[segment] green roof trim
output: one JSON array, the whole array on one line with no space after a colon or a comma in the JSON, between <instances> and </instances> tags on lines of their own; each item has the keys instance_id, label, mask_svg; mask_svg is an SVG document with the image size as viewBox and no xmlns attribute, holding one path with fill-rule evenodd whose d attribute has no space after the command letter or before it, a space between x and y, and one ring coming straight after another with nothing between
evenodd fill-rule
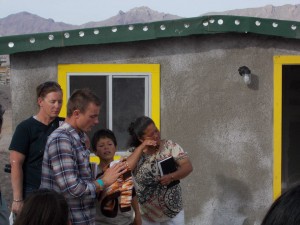
<instances>
[{"instance_id":1,"label":"green roof trim","mask_svg":"<svg viewBox=\"0 0 300 225\"><path fill-rule=\"evenodd\" d=\"M181 37L193 35L227 33L233 32L238 33L251 33L263 35L276 36L287 38L300 39L300 22L260 18L254 17L248 17L220 15L211 15L209 16L163 21L125 25L91 28L54 32L10 36L0 37L0 55L24 52L39 51L55 47L61 47L81 45L100 44L123 42L131 42L145 40L150 40L171 37Z\"/></svg>"}]
</instances>

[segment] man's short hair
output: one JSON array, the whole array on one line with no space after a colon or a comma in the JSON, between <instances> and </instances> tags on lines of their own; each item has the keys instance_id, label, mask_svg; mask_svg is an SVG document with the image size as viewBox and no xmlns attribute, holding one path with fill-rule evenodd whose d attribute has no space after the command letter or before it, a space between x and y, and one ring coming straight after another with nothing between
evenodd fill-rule
<instances>
[{"instance_id":1,"label":"man's short hair","mask_svg":"<svg viewBox=\"0 0 300 225\"><path fill-rule=\"evenodd\" d=\"M92 103L98 106L102 105L101 104L101 102L97 95L95 95L90 89L84 88L86 89L79 89L74 91L68 101L67 108L67 117L71 117L74 111L76 110L80 110L81 113L84 113L86 110L89 104Z\"/></svg>"}]
</instances>

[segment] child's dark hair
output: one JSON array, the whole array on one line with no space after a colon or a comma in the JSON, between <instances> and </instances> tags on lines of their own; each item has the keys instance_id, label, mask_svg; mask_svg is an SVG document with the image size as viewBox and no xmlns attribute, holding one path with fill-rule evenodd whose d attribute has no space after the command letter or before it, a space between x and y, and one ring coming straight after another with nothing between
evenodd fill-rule
<instances>
[{"instance_id":1,"label":"child's dark hair","mask_svg":"<svg viewBox=\"0 0 300 225\"><path fill-rule=\"evenodd\" d=\"M92 139L91 143L92 149L95 152L96 151L97 143L99 140L99 139L104 138L108 138L112 140L115 146L117 146L117 142L116 138L114 134L111 130L107 129L101 129L97 131L96 131L93 136Z\"/></svg>"},{"instance_id":2,"label":"child's dark hair","mask_svg":"<svg viewBox=\"0 0 300 225\"><path fill-rule=\"evenodd\" d=\"M131 123L128 129L129 135L130 133L131 138L129 142L129 146L132 147L136 147L140 145L141 144L140 139L144 134L144 132L146 129L150 124L154 124L154 121L150 118L146 116L140 116L142 117L138 117L135 121Z\"/></svg>"}]
</instances>

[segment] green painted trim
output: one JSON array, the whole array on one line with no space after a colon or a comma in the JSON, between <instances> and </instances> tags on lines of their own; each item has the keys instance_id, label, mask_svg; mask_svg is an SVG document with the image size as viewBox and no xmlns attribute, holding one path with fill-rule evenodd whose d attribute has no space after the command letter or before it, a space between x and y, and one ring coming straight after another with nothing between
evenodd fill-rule
<instances>
[{"instance_id":1,"label":"green painted trim","mask_svg":"<svg viewBox=\"0 0 300 225\"><path fill-rule=\"evenodd\" d=\"M287 38L300 39L300 22L250 17L215 15L184 19L135 24L81 29L58 32L41 33L22 35L0 37L0 55L5 54L12 54L22 52L41 51L49 48L82 45L102 44L122 42L131 42L145 40L149 40L172 37L181 37L193 35L227 33L250 33Z\"/></svg>"}]
</instances>

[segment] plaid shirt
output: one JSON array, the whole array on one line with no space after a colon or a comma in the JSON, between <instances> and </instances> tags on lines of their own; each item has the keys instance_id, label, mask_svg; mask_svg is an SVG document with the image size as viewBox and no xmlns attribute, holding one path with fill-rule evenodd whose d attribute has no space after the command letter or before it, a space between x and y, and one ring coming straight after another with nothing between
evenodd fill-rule
<instances>
[{"instance_id":1,"label":"plaid shirt","mask_svg":"<svg viewBox=\"0 0 300 225\"><path fill-rule=\"evenodd\" d=\"M85 135L81 132L77 132L69 123L65 123L57 129L49 136L45 149L42 167L42 171L41 188L45 188L52 189L63 194L68 202L70 213L70 218L73 225L90 225L95 223L95 210L96 186L94 185L90 167L89 166L89 158L90 152L85 146Z\"/></svg>"}]
</instances>

